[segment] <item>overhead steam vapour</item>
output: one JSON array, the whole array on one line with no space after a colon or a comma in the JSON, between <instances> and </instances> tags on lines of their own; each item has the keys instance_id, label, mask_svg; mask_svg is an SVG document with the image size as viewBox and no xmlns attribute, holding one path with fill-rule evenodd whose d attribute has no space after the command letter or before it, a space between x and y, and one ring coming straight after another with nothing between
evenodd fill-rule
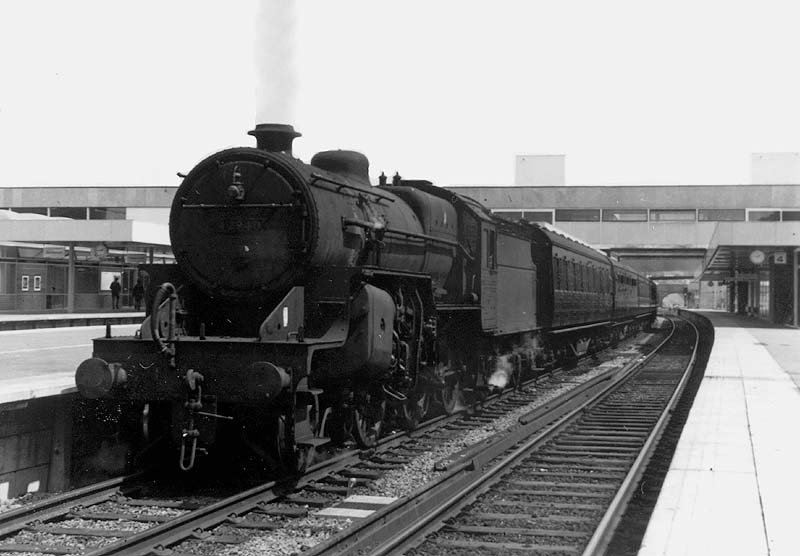
<instances>
[{"instance_id":1,"label":"overhead steam vapour","mask_svg":"<svg viewBox=\"0 0 800 556\"><path fill-rule=\"evenodd\" d=\"M293 0L258 0L256 19L254 60L256 75L256 123L268 123L291 124L293 120L293 114L296 84L296 77L294 69L295 17Z\"/></svg>"},{"instance_id":2,"label":"overhead steam vapour","mask_svg":"<svg viewBox=\"0 0 800 556\"><path fill-rule=\"evenodd\" d=\"M512 360L514 356L524 356L533 361L534 355L538 352L539 346L538 338L531 338L516 346L511 354L502 355L497 357L495 361L495 368L493 372L487 380L488 385L494 388L501 390L507 387L515 371L515 365Z\"/></svg>"},{"instance_id":3,"label":"overhead steam vapour","mask_svg":"<svg viewBox=\"0 0 800 556\"><path fill-rule=\"evenodd\" d=\"M504 355L497 358L495 370L487 381L490 386L501 390L506 387L513 373L513 366L508 355Z\"/></svg>"}]
</instances>

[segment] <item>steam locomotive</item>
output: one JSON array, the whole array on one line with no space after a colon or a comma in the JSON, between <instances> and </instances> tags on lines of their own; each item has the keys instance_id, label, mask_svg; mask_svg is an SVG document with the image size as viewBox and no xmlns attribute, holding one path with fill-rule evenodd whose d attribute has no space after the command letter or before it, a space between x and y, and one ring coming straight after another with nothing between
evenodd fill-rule
<instances>
[{"instance_id":1,"label":"steam locomotive","mask_svg":"<svg viewBox=\"0 0 800 556\"><path fill-rule=\"evenodd\" d=\"M549 225L504 221L473 200L425 181L381 176L379 186L370 184L367 158L358 152L341 150L318 152L307 165L292 155L292 141L300 135L289 125L261 124L251 131L258 147L231 148L209 156L190 171L178 189L170 213L170 238L177 265L146 265L150 312L134 337L110 337L94 339L93 357L80 363L75 377L81 395L141 404L143 438L164 430L176 449L181 469L193 468L197 456L235 437L269 465L303 470L326 445L351 440L366 448L375 445L389 422L414 427L433 407L450 413L497 388L511 387L525 378L594 351L648 325L655 315L657 293L651 280Z\"/></svg>"}]
</instances>

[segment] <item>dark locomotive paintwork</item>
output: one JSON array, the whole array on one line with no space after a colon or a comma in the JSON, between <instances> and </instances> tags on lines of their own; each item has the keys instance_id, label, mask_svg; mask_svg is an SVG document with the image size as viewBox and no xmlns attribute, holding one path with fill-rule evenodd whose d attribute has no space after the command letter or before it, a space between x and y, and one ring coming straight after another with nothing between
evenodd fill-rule
<instances>
[{"instance_id":1,"label":"dark locomotive paintwork","mask_svg":"<svg viewBox=\"0 0 800 556\"><path fill-rule=\"evenodd\" d=\"M136 338L102 338L94 341L94 357L80 366L75 379L83 395L146 402L145 421L153 405L167 412L173 439L181 446L180 467L192 468L197 447L214 443L217 425L237 435L261 457L288 466L308 464L318 446L352 435L361 445L373 445L387 419L402 417L410 427L427 411L434 396L447 412L455 410L464 397L479 397L481 392L602 346L646 324L655 316L655 287L645 277L550 226L500 220L475 201L426 182L383 178L377 188L369 183L367 158L353 151L326 151L303 163L291 155L291 140L297 135L290 126L259 125L254 131L260 148L233 148L211 155L190 171L177 191L170 215L170 236L178 266L149 265L151 312Z\"/></svg>"}]
</instances>

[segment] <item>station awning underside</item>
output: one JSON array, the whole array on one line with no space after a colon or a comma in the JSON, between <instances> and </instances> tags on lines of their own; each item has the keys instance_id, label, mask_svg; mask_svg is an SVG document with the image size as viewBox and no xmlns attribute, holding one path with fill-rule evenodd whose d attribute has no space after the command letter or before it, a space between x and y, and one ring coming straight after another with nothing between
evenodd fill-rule
<instances>
[{"instance_id":1,"label":"station awning underside","mask_svg":"<svg viewBox=\"0 0 800 556\"><path fill-rule=\"evenodd\" d=\"M701 280L744 280L757 279L757 271L768 268L768 264L792 264L794 250L800 246L800 222L748 222L746 223L720 223L712 239L707 260L701 276Z\"/></svg>"},{"instance_id":2,"label":"station awning underside","mask_svg":"<svg viewBox=\"0 0 800 556\"><path fill-rule=\"evenodd\" d=\"M165 252L170 250L168 225L129 220L59 220L50 218L37 220L14 220L0 221L0 241L7 242L34 243L71 246L95 246L102 243L106 248L120 249L144 249L151 248L159 252Z\"/></svg>"}]
</instances>

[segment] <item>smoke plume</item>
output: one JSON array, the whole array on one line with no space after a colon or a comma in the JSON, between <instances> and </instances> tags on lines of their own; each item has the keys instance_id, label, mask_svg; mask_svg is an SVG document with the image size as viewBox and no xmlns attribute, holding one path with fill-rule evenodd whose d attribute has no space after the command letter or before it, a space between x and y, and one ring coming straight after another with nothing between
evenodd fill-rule
<instances>
[{"instance_id":1,"label":"smoke plume","mask_svg":"<svg viewBox=\"0 0 800 556\"><path fill-rule=\"evenodd\" d=\"M256 94L256 123L273 123L292 124L296 84L296 78L294 69L295 19L293 0L258 0L255 36Z\"/></svg>"}]
</instances>

